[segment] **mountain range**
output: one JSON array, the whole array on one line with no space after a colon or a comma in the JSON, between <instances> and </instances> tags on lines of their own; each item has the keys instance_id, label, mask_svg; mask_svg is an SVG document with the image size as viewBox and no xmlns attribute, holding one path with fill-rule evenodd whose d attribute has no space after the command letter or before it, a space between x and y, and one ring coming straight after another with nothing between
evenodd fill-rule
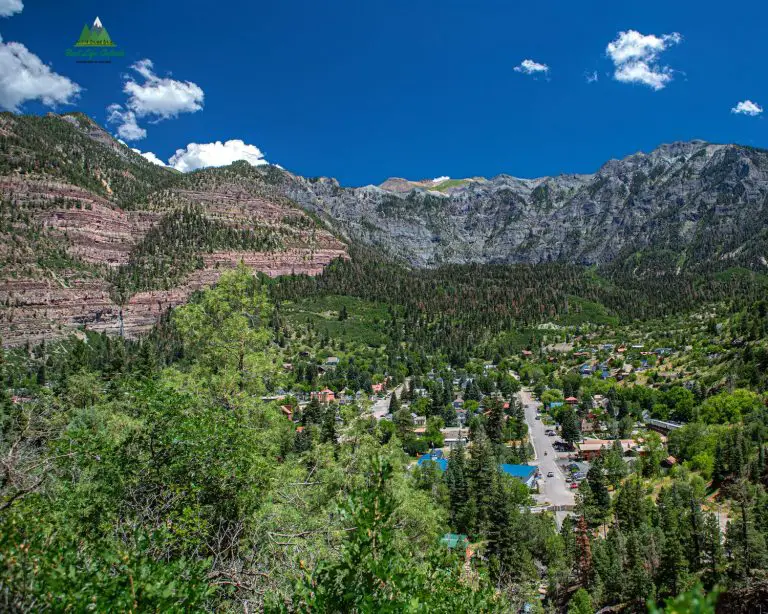
<instances>
[{"instance_id":1,"label":"mountain range","mask_svg":"<svg viewBox=\"0 0 768 614\"><path fill-rule=\"evenodd\" d=\"M663 145L653 151L607 162L593 174L520 179L509 175L414 181L392 177L378 186L344 187L331 178L305 178L272 165L252 166L244 162L184 174L153 164L115 139L84 114L23 116L5 113L0 114L0 266L0 337L8 345L60 336L80 326L134 336L148 329L166 309L185 301L193 291L216 282L220 271L241 262L273 276L293 273L318 274L336 258L348 258L350 245L363 245L385 258L417 267L472 263L500 264L565 262L621 271L636 276L685 271L704 274L735 267L765 271L768 241L768 152L748 147L696 141Z\"/></svg>"}]
</instances>

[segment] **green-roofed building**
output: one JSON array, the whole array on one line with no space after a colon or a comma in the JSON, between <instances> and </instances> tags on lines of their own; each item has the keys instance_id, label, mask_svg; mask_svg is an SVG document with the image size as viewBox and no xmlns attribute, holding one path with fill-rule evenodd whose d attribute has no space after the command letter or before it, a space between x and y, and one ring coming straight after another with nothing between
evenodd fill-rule
<instances>
[{"instance_id":1,"label":"green-roofed building","mask_svg":"<svg viewBox=\"0 0 768 614\"><path fill-rule=\"evenodd\" d=\"M446 533L441 539L441 543L450 549L461 548L465 548L469 543L466 535L462 534Z\"/></svg>"}]
</instances>

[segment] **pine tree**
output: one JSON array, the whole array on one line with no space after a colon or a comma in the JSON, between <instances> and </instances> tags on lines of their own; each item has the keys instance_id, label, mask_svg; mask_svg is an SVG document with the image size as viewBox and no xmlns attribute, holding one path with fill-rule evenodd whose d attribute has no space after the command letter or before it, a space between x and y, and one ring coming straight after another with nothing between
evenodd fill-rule
<instances>
[{"instance_id":1,"label":"pine tree","mask_svg":"<svg viewBox=\"0 0 768 614\"><path fill-rule=\"evenodd\" d=\"M587 521L584 515L580 515L577 523L576 536L576 572L579 582L582 587L586 587L590 585L592 576L592 558L590 538Z\"/></svg>"},{"instance_id":2,"label":"pine tree","mask_svg":"<svg viewBox=\"0 0 768 614\"><path fill-rule=\"evenodd\" d=\"M486 398L486 404L488 415L486 425L486 433L490 441L496 445L501 445L503 442L502 434L503 436L504 416L503 405L500 399L496 398Z\"/></svg>"},{"instance_id":3,"label":"pine tree","mask_svg":"<svg viewBox=\"0 0 768 614\"><path fill-rule=\"evenodd\" d=\"M479 426L470 450L470 459L468 465L471 498L474 503L475 517L467 520L474 535L478 537L487 536L490 523L490 513L495 475L499 470L489 441L482 426Z\"/></svg>"},{"instance_id":4,"label":"pine tree","mask_svg":"<svg viewBox=\"0 0 768 614\"><path fill-rule=\"evenodd\" d=\"M389 409L389 413L394 416L394 414L398 412L401 408L401 407L396 391L393 390L390 398Z\"/></svg>"},{"instance_id":5,"label":"pine tree","mask_svg":"<svg viewBox=\"0 0 768 614\"><path fill-rule=\"evenodd\" d=\"M321 405L318 398L315 395L304 409L301 419L301 424L305 426L311 424L321 424L323 413Z\"/></svg>"},{"instance_id":6,"label":"pine tree","mask_svg":"<svg viewBox=\"0 0 768 614\"><path fill-rule=\"evenodd\" d=\"M568 407L562 412L561 425L561 435L564 441L573 444L581 439L580 426L576 414L572 408Z\"/></svg>"},{"instance_id":7,"label":"pine tree","mask_svg":"<svg viewBox=\"0 0 768 614\"><path fill-rule=\"evenodd\" d=\"M336 426L337 410L336 404L329 404L325 409L323 419L321 434L321 442L326 443L331 443L335 445L338 443L337 438Z\"/></svg>"},{"instance_id":8,"label":"pine tree","mask_svg":"<svg viewBox=\"0 0 768 614\"><path fill-rule=\"evenodd\" d=\"M468 533L467 518L467 507L469 496L466 468L465 449L461 444L451 450L445 478L449 491L449 503L451 526L456 532L463 534Z\"/></svg>"}]
</instances>

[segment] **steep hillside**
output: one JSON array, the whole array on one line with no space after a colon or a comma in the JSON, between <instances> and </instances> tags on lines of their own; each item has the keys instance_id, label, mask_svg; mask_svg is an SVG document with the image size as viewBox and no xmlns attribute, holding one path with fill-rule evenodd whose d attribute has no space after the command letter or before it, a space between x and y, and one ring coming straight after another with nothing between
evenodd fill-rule
<instances>
[{"instance_id":1,"label":"steep hillside","mask_svg":"<svg viewBox=\"0 0 768 614\"><path fill-rule=\"evenodd\" d=\"M184 302L191 293L216 281L221 271L242 262L269 275L296 273L318 274L331 260L346 254L346 246L288 199L265 188L265 170L257 174L246 164L185 175L154 165L115 140L89 119L79 115L32 117L1 114L0 119L0 319L0 336L6 345L60 336L78 326L135 335L149 328L166 309Z\"/></svg>"},{"instance_id":2,"label":"steep hillside","mask_svg":"<svg viewBox=\"0 0 768 614\"><path fill-rule=\"evenodd\" d=\"M661 146L649 154L641 153L607 163L593 175L565 175L523 180L503 174L488 180L417 182L391 178L379 187L343 188L333 179L308 179L286 174L279 183L284 193L311 210L334 220L351 237L386 250L422 267L448 263L535 263L561 261L574 263L626 265L636 272L683 267L725 268L736 265L765 270L768 247L768 152L735 145L716 145L698 141Z\"/></svg>"}]
</instances>

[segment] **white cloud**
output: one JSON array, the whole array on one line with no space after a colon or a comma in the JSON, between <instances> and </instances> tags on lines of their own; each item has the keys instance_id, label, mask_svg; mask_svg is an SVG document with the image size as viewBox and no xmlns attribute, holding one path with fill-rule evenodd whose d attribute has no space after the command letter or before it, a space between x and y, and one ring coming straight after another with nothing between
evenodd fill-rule
<instances>
[{"instance_id":1,"label":"white cloud","mask_svg":"<svg viewBox=\"0 0 768 614\"><path fill-rule=\"evenodd\" d=\"M596 82L600 79L599 78L597 71L593 71L590 73L585 73L585 78L586 82L590 84Z\"/></svg>"},{"instance_id":2,"label":"white cloud","mask_svg":"<svg viewBox=\"0 0 768 614\"><path fill-rule=\"evenodd\" d=\"M204 92L197 84L189 81L180 81L168 78L162 78L154 74L152 60L144 59L130 67L144 79L143 83L137 82L132 76L128 76L123 89L129 97L125 105L139 117L148 116L159 120L173 118L181 113L198 111L203 108Z\"/></svg>"},{"instance_id":3,"label":"white cloud","mask_svg":"<svg viewBox=\"0 0 768 614\"><path fill-rule=\"evenodd\" d=\"M59 104L68 104L74 101L81 90L80 86L68 78L54 72L22 44L14 42L4 43L0 36L0 108L17 112L26 101L38 100L47 106L53 107Z\"/></svg>"},{"instance_id":4,"label":"white cloud","mask_svg":"<svg viewBox=\"0 0 768 614\"><path fill-rule=\"evenodd\" d=\"M117 131L118 136L127 141L133 141L142 139L146 137L147 131L138 125L135 115L133 111L123 109L120 104L112 104L107 109L109 114L107 118L108 123L118 124Z\"/></svg>"},{"instance_id":5,"label":"white cloud","mask_svg":"<svg viewBox=\"0 0 768 614\"><path fill-rule=\"evenodd\" d=\"M160 159L152 152L142 152L138 149L134 148L131 148L134 152L139 154L147 160L153 163L163 167L167 167L168 165Z\"/></svg>"},{"instance_id":6,"label":"white cloud","mask_svg":"<svg viewBox=\"0 0 768 614\"><path fill-rule=\"evenodd\" d=\"M0 0L0 17L9 17L17 13L22 12L23 8L23 4L22 0Z\"/></svg>"},{"instance_id":7,"label":"white cloud","mask_svg":"<svg viewBox=\"0 0 768 614\"><path fill-rule=\"evenodd\" d=\"M524 59L520 65L514 67L514 71L526 74L528 75L542 73L547 74L550 70L548 65L536 62L530 59Z\"/></svg>"},{"instance_id":8,"label":"white cloud","mask_svg":"<svg viewBox=\"0 0 768 614\"><path fill-rule=\"evenodd\" d=\"M446 176L442 176L432 179L432 183L437 184L450 180L450 177Z\"/></svg>"},{"instance_id":9,"label":"white cloud","mask_svg":"<svg viewBox=\"0 0 768 614\"><path fill-rule=\"evenodd\" d=\"M160 121L177 117L180 113L200 111L203 107L204 92L197 84L159 77L154 73L152 60L142 59L130 67L143 79L141 84L131 75L126 75L123 90L129 97L124 105L115 103L107 107L108 122L118 124L117 134L126 140L139 140L146 137L147 130L138 125L138 118L146 117L151 121Z\"/></svg>"},{"instance_id":10,"label":"white cloud","mask_svg":"<svg viewBox=\"0 0 768 614\"><path fill-rule=\"evenodd\" d=\"M178 149L168 162L170 166L183 172L187 172L201 168L224 166L239 160L244 160L254 166L262 165L268 163L264 158L262 153L256 146L247 144L238 138L224 142L219 141L203 144L191 143L184 149Z\"/></svg>"},{"instance_id":11,"label":"white cloud","mask_svg":"<svg viewBox=\"0 0 768 614\"><path fill-rule=\"evenodd\" d=\"M738 114L742 114L752 116L757 116L763 112L763 108L758 105L750 100L740 101L735 107L731 108L731 113Z\"/></svg>"},{"instance_id":12,"label":"white cloud","mask_svg":"<svg viewBox=\"0 0 768 614\"><path fill-rule=\"evenodd\" d=\"M680 43L683 37L678 33L665 34L660 36L652 35L644 35L634 30L620 32L615 40L609 43L606 48L606 53L613 62L615 67L614 78L620 82L631 83L639 83L650 87L655 90L663 89L673 78L673 71L670 67L659 64L658 59L660 54L671 46Z\"/></svg>"}]
</instances>

